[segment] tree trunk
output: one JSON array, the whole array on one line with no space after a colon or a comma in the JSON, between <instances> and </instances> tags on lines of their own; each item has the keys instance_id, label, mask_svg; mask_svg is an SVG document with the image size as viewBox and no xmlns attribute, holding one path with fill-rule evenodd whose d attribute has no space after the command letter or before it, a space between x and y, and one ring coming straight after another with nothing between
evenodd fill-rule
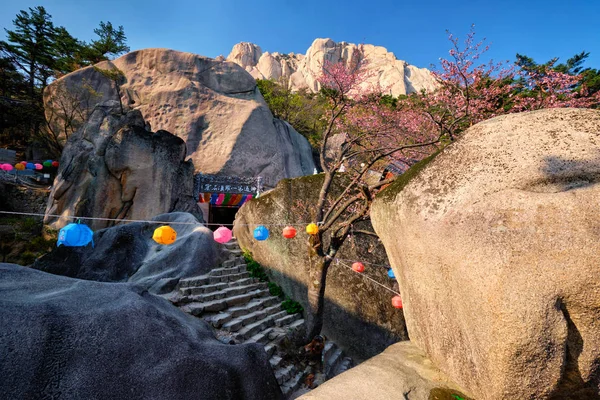
<instances>
[{"instance_id":1,"label":"tree trunk","mask_svg":"<svg viewBox=\"0 0 600 400\"><path fill-rule=\"evenodd\" d=\"M323 326L324 300L326 285L327 272L331 262L331 258L325 256L321 250L320 235L311 238L310 251L309 281L307 289L308 307L306 311L306 320L307 324L306 341L308 343L316 336L320 334Z\"/></svg>"}]
</instances>

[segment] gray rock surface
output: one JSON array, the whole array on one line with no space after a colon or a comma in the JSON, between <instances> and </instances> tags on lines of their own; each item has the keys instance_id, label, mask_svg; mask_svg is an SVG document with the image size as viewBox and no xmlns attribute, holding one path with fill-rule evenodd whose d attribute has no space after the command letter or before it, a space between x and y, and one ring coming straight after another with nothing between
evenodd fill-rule
<instances>
[{"instance_id":1,"label":"gray rock surface","mask_svg":"<svg viewBox=\"0 0 600 400\"><path fill-rule=\"evenodd\" d=\"M362 47L369 73L368 84L380 86L394 96L434 89L437 85L435 80L429 69L416 67L396 58L396 56L383 47L368 44L360 45L343 42L338 42L325 38L317 38L307 50L305 55L292 53L287 54L263 52L259 46L246 42L236 43L226 60L236 63L245 69L256 79L267 79L282 83L294 90L307 89L315 93L321 88L317 80L326 64L341 61L348 64L352 62L360 47Z\"/></svg>"},{"instance_id":2,"label":"gray rock surface","mask_svg":"<svg viewBox=\"0 0 600 400\"><path fill-rule=\"evenodd\" d=\"M494 118L476 125L419 171L410 171L378 196L373 205L372 218L375 229L382 239L400 285L409 337L443 372L479 399L600 399L600 282L598 278L600 259L600 220L598 210L600 166L600 111L579 109L549 109Z\"/></svg>"},{"instance_id":3,"label":"gray rock surface","mask_svg":"<svg viewBox=\"0 0 600 400\"><path fill-rule=\"evenodd\" d=\"M155 293L167 292L174 289L179 279L206 273L220 262L220 250L213 238L212 231L197 222L195 217L187 213L170 213L156 216L152 220L166 223L151 223L147 222L131 223L101 230L94 233L94 247L58 247L50 253L40 258L34 263L33 268L59 275L88 280L112 282L130 282L138 284ZM161 225L168 225L177 231L177 239L172 245L159 245L152 238L154 230Z\"/></svg>"},{"instance_id":4,"label":"gray rock surface","mask_svg":"<svg viewBox=\"0 0 600 400\"><path fill-rule=\"evenodd\" d=\"M397 400L401 399L420 400L455 400L454 394L465 400L469 399L456 384L434 366L424 353L407 340L390 346L382 353L324 383L315 389L298 398L308 400L312 399L333 400Z\"/></svg>"},{"instance_id":5,"label":"gray rock surface","mask_svg":"<svg viewBox=\"0 0 600 400\"><path fill-rule=\"evenodd\" d=\"M182 312L165 300L151 294L136 285L93 282L57 276L12 264L0 264L0 348L4 349L0 362L0 392L5 399L128 399L174 399L232 399L281 399L281 392L262 346L258 344L230 346L219 342L205 323Z\"/></svg>"},{"instance_id":6,"label":"gray rock surface","mask_svg":"<svg viewBox=\"0 0 600 400\"><path fill-rule=\"evenodd\" d=\"M110 100L96 106L86 123L68 140L61 157L59 170L49 197L46 214L57 215L120 219L133 219L144 220L163 213L173 211L188 211L201 218L201 212L193 197L193 164L185 159L186 146L183 140L165 131L150 132L145 129L145 121L137 109L121 115L119 103ZM69 221L67 217L49 217L43 222L58 230ZM114 225L112 221L93 220L90 225L94 230Z\"/></svg>"},{"instance_id":7,"label":"gray rock surface","mask_svg":"<svg viewBox=\"0 0 600 400\"><path fill-rule=\"evenodd\" d=\"M273 187L282 178L299 176L312 173L314 165L308 141L292 129L280 130L280 125L273 117L256 86L255 80L237 64L166 49L146 49L129 53L111 62L105 62L73 72L53 82L45 92L44 100L48 119L56 132L64 131L64 119L60 111L60 100L66 92L71 97L81 98L81 110L86 111L102 101L119 99L115 83L98 71L119 69L123 74L118 87L125 108L138 110L153 129L169 131L185 141L185 157L193 161L195 172L248 177L262 176L266 185ZM84 95L91 91L94 96Z\"/></svg>"}]
</instances>

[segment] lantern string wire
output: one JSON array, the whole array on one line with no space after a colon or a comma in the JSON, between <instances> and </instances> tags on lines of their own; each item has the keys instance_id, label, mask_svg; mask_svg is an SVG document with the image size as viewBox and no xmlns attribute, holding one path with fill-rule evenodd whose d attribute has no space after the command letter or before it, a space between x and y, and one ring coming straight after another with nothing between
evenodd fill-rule
<instances>
[{"instance_id":1,"label":"lantern string wire","mask_svg":"<svg viewBox=\"0 0 600 400\"><path fill-rule=\"evenodd\" d=\"M25 212L0 211L0 214L20 215L27 216L55 217L62 218L67 218L79 220L100 220L107 221L130 222L139 222L163 224L197 225L224 225L212 223L205 224L198 222L183 222L161 221L144 220L122 219L91 217L84 217L66 216L55 214L29 213ZM401 294L375 280L366 275L360 274L360 276L369 280L387 290L395 294L399 295ZM353 262L352 260L338 259L336 257L336 265L340 265L350 269L355 273L351 266L341 261ZM299 225L303 225L307 223L297 223L295 224L263 224L265 225L278 226ZM370 265L384 266L389 268L389 266L381 264L375 264L366 262ZM258 225L260 224L238 224L242 226L251 226Z\"/></svg>"},{"instance_id":2,"label":"lantern string wire","mask_svg":"<svg viewBox=\"0 0 600 400\"><path fill-rule=\"evenodd\" d=\"M28 216L52 217L78 220L76 219L87 220L99 220L104 221L127 222L141 222L158 224L181 225L193 225L216 226L233 226L234 224L214 223L188 222L167 221L128 219L105 218L101 217L94 217L72 216L56 214L33 213L23 212L0 211L0 214L21 215ZM298 223L272 224L235 224L240 226L293 226L295 225L300 226L309 224L313 222L296 222Z\"/></svg>"},{"instance_id":3,"label":"lantern string wire","mask_svg":"<svg viewBox=\"0 0 600 400\"><path fill-rule=\"evenodd\" d=\"M365 261L361 261L364 263L362 264L373 266L379 266L384 267L387 269L391 268L392 267L388 264L380 264L372 263ZM337 258L336 256L336 260L345 261L352 263L356 261L354 260Z\"/></svg>"},{"instance_id":4,"label":"lantern string wire","mask_svg":"<svg viewBox=\"0 0 600 400\"><path fill-rule=\"evenodd\" d=\"M336 260L336 265L340 265L348 268L354 272L352 273L357 273L364 278L368 279L369 280L387 290L391 292L400 296L401 294L398 292L388 287L366 275L362 274L364 273L359 273L353 270L351 266L342 262L338 260Z\"/></svg>"}]
</instances>

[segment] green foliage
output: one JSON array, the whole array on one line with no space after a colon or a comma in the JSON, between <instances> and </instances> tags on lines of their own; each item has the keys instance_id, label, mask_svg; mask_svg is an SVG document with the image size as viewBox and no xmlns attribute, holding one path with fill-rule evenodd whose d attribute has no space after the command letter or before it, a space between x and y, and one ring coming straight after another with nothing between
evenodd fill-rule
<instances>
[{"instance_id":1,"label":"green foliage","mask_svg":"<svg viewBox=\"0 0 600 400\"><path fill-rule=\"evenodd\" d=\"M36 142L47 148L53 141L46 138L50 133L44 127L48 125L45 117L42 94L45 88L52 80L82 67L107 59L129 50L122 25L115 29L110 22L100 22L100 27L94 30L98 38L89 44L72 36L65 27L54 25L51 15L41 6L20 11L13 21L13 29L6 29L6 40L0 40L0 137L3 143L17 149L24 149L26 145ZM50 152L55 152L57 148L50 148Z\"/></svg>"},{"instance_id":2,"label":"green foliage","mask_svg":"<svg viewBox=\"0 0 600 400\"><path fill-rule=\"evenodd\" d=\"M268 282L268 287L269 291L272 296L282 297L285 295L283 290L280 286L273 282L270 282L262 266L253 259L252 255L248 250L244 250L243 256L247 264L247 270L250 276L259 279L264 282ZM303 307L297 302L287 297L282 304L282 308L290 314L300 313L303 312Z\"/></svg>"},{"instance_id":3,"label":"green foliage","mask_svg":"<svg viewBox=\"0 0 600 400\"><path fill-rule=\"evenodd\" d=\"M250 277L258 278L260 281L267 282L269 281L268 277L265 272L262 266L254 260L250 252L244 250L243 256L247 264L247 270L249 273Z\"/></svg>"},{"instance_id":4,"label":"green foliage","mask_svg":"<svg viewBox=\"0 0 600 400\"><path fill-rule=\"evenodd\" d=\"M36 260L37 256L33 252L29 251L24 251L26 252L21 253L19 261L20 266L21 265L29 265L33 263Z\"/></svg>"},{"instance_id":5,"label":"green foliage","mask_svg":"<svg viewBox=\"0 0 600 400\"><path fill-rule=\"evenodd\" d=\"M30 217L28 217L23 220L21 224L23 230L30 231L34 230L36 227L41 226L41 221L38 219Z\"/></svg>"},{"instance_id":6,"label":"green foliage","mask_svg":"<svg viewBox=\"0 0 600 400\"><path fill-rule=\"evenodd\" d=\"M267 80L257 80L257 85L271 111L275 117L289 122L299 133L306 137L313 148L317 148L320 142L322 131L325 129L323 117L328 107L327 102L325 97L319 94L314 94L304 90L293 92L285 86L273 81Z\"/></svg>"},{"instance_id":7,"label":"green foliage","mask_svg":"<svg viewBox=\"0 0 600 400\"><path fill-rule=\"evenodd\" d=\"M271 295L274 296L280 297L283 296L283 290L280 286L273 282L268 282L268 288Z\"/></svg>"},{"instance_id":8,"label":"green foliage","mask_svg":"<svg viewBox=\"0 0 600 400\"><path fill-rule=\"evenodd\" d=\"M282 308L289 314L303 313L303 307L297 302L293 300L288 297L282 304Z\"/></svg>"}]
</instances>

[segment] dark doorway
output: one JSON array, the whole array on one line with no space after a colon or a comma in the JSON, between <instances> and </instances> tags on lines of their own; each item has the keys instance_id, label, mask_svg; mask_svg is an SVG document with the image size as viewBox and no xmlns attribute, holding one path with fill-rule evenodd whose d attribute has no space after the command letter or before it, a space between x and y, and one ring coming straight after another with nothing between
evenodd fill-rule
<instances>
[{"instance_id":1,"label":"dark doorway","mask_svg":"<svg viewBox=\"0 0 600 400\"><path fill-rule=\"evenodd\" d=\"M221 225L228 227L230 229L232 229L234 220L239 207L225 207L215 206L211 204L209 207L209 223L219 225L210 225L210 229L214 231Z\"/></svg>"}]
</instances>

